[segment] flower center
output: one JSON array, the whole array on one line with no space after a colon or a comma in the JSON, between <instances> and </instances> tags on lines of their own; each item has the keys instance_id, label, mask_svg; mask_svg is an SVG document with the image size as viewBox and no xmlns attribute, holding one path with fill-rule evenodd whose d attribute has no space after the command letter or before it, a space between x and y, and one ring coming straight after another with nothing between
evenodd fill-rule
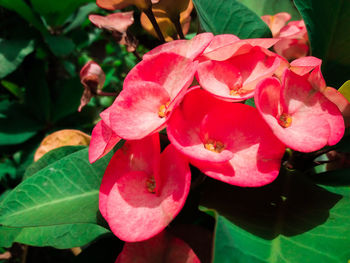
<instances>
[{"instance_id":1,"label":"flower center","mask_svg":"<svg viewBox=\"0 0 350 263\"><path fill-rule=\"evenodd\" d=\"M279 116L278 121L279 125L284 128L290 127L292 123L292 117L287 113L283 113Z\"/></svg>"},{"instance_id":2,"label":"flower center","mask_svg":"<svg viewBox=\"0 0 350 263\"><path fill-rule=\"evenodd\" d=\"M211 139L209 139L204 145L205 149L218 153L221 153L225 148L224 144L222 142L213 140Z\"/></svg>"},{"instance_id":3,"label":"flower center","mask_svg":"<svg viewBox=\"0 0 350 263\"><path fill-rule=\"evenodd\" d=\"M242 85L238 83L235 83L230 89L230 95L233 96L241 95L245 93L247 92L243 89L242 90Z\"/></svg>"},{"instance_id":4,"label":"flower center","mask_svg":"<svg viewBox=\"0 0 350 263\"><path fill-rule=\"evenodd\" d=\"M153 193L155 193L156 183L155 178L152 176L146 180L146 187L148 191L148 192Z\"/></svg>"},{"instance_id":5,"label":"flower center","mask_svg":"<svg viewBox=\"0 0 350 263\"><path fill-rule=\"evenodd\" d=\"M168 107L170 103L170 101L168 102L167 103L160 106L159 108L158 115L160 118L164 118L165 117L169 114Z\"/></svg>"}]
</instances>

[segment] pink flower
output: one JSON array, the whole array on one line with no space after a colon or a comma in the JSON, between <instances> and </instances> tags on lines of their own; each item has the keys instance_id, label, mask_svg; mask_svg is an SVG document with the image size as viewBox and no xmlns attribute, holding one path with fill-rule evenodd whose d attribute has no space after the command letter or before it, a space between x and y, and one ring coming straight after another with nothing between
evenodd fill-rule
<instances>
[{"instance_id":1,"label":"pink flower","mask_svg":"<svg viewBox=\"0 0 350 263\"><path fill-rule=\"evenodd\" d=\"M89 149L89 159L90 163L92 163L104 156L122 139L114 133L105 123L105 122L101 120L96 125L93 130L91 135L91 139Z\"/></svg>"},{"instance_id":2,"label":"pink flower","mask_svg":"<svg viewBox=\"0 0 350 263\"><path fill-rule=\"evenodd\" d=\"M129 242L136 242L148 239L158 234L170 223L183 207L190 188L191 176L188 164L178 152L170 145L160 154L159 138L157 133L138 141L126 141L122 148L118 150L112 158L105 172L101 185L99 197L99 206L101 213L108 223L113 233L122 240Z\"/></svg>"},{"instance_id":3,"label":"pink flower","mask_svg":"<svg viewBox=\"0 0 350 263\"><path fill-rule=\"evenodd\" d=\"M288 13L279 13L273 16L269 15L263 16L261 17L271 30L273 37L281 39L274 46L274 50L280 55L284 57L288 60L292 60L297 58L302 57L307 55L309 51L307 30L305 24L303 20L297 21L292 21L285 25L286 22L292 18Z\"/></svg>"},{"instance_id":4,"label":"pink flower","mask_svg":"<svg viewBox=\"0 0 350 263\"><path fill-rule=\"evenodd\" d=\"M229 101L241 101L253 97L256 84L261 80L265 78L273 75L274 71L278 68L279 62L277 56L269 56L259 47L253 48L247 53L237 56L235 56L228 60L222 62L209 60L200 64L197 73L199 83L203 88L219 98Z\"/></svg>"},{"instance_id":5,"label":"pink flower","mask_svg":"<svg viewBox=\"0 0 350 263\"><path fill-rule=\"evenodd\" d=\"M340 140L344 132L344 122L340 112L336 105L326 98L320 91L319 86L321 81L319 76L320 72L319 66L313 71L303 76L298 75L287 69L282 76L282 85L277 78L266 79L259 83L255 95L255 101L257 108L276 136L287 146L295 150L303 152L309 152L317 150L327 145L334 145Z\"/></svg>"},{"instance_id":6,"label":"pink flower","mask_svg":"<svg viewBox=\"0 0 350 263\"><path fill-rule=\"evenodd\" d=\"M200 261L196 255L193 251L185 242L178 238L174 237L167 232L164 231L156 236L148 240L142 242L132 243L125 243L122 251L119 255L115 263L136 263L134 262L143 263L200 263Z\"/></svg>"},{"instance_id":7,"label":"pink flower","mask_svg":"<svg viewBox=\"0 0 350 263\"><path fill-rule=\"evenodd\" d=\"M216 99L207 92L196 87L190 90L180 105L174 112L169 121L167 132L171 143L181 152L188 157L189 161L207 175L227 183L240 186L248 186L255 187L264 185L273 181L277 176L279 171L281 159L284 153L285 147L272 133L261 117L256 109L247 105L236 103L230 103Z\"/></svg>"},{"instance_id":8,"label":"pink flower","mask_svg":"<svg viewBox=\"0 0 350 263\"><path fill-rule=\"evenodd\" d=\"M198 56L202 54L205 49L210 43L214 37L212 33L202 33L197 35L190 40L177 40L166 43L162 45L158 46L144 55L143 58L144 60L149 59L161 53L168 52L175 53L179 55L193 60L197 58Z\"/></svg>"},{"instance_id":9,"label":"pink flower","mask_svg":"<svg viewBox=\"0 0 350 263\"><path fill-rule=\"evenodd\" d=\"M141 139L164 128L172 110L181 100L185 92L192 82L197 66L197 62L193 62L192 60L174 53L168 53L164 52L150 58L142 61L131 70L125 79L123 91L119 95L111 107L101 114L102 119L106 122L110 123L109 127L119 136L124 139L131 140Z\"/></svg>"}]
</instances>

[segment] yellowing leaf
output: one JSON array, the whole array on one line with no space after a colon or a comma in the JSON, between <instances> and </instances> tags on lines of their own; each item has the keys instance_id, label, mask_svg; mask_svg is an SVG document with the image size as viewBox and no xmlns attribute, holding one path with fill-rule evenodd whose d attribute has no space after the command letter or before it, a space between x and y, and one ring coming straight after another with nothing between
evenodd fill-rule
<instances>
[{"instance_id":1,"label":"yellowing leaf","mask_svg":"<svg viewBox=\"0 0 350 263\"><path fill-rule=\"evenodd\" d=\"M67 130L63 130L57 131L51 134L44 138L39 147L35 153L34 157L34 161L36 161L42 157L43 155L52 150L63 146L85 145L89 145L91 137L85 133L78 130L73 130L65 129Z\"/></svg>"}]
</instances>

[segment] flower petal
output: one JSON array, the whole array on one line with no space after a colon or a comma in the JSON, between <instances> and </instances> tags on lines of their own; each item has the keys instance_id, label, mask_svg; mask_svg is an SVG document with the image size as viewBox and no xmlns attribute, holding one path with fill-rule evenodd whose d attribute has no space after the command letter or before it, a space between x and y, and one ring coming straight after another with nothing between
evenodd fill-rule
<instances>
[{"instance_id":1,"label":"flower petal","mask_svg":"<svg viewBox=\"0 0 350 263\"><path fill-rule=\"evenodd\" d=\"M123 139L132 140L141 139L159 130L166 123L166 118L161 118L159 115L159 111L160 107L170 101L170 98L166 90L162 87L155 83L149 82L143 82L134 82L134 84L127 89L124 89L119 95L107 112L102 112L101 116L103 120L110 124L110 128Z\"/></svg>"},{"instance_id":2,"label":"flower petal","mask_svg":"<svg viewBox=\"0 0 350 263\"><path fill-rule=\"evenodd\" d=\"M101 183L99 194L99 208L102 215L107 220L107 200L114 185L118 179L129 173L137 172L152 175L157 172L160 158L160 147L158 134L156 134L137 141L126 141L124 145L114 154L107 167Z\"/></svg>"},{"instance_id":3,"label":"flower petal","mask_svg":"<svg viewBox=\"0 0 350 263\"><path fill-rule=\"evenodd\" d=\"M160 174L162 178L162 184L159 195L148 191L146 185L150 175L144 172L131 172L117 178L109 194L107 204L107 220L114 234L124 241L131 242L136 242L148 239L159 233L170 223L183 207L189 191L191 178L188 164L178 152L170 145L165 150L161 155L160 166Z\"/></svg>"},{"instance_id":4,"label":"flower petal","mask_svg":"<svg viewBox=\"0 0 350 263\"><path fill-rule=\"evenodd\" d=\"M214 37L212 33L200 33L190 40L175 40L165 44L159 46L146 53L143 57L144 60L147 60L161 53L167 52L171 52L190 59L193 60L200 55L209 44Z\"/></svg>"},{"instance_id":5,"label":"flower petal","mask_svg":"<svg viewBox=\"0 0 350 263\"><path fill-rule=\"evenodd\" d=\"M108 153L121 139L118 135L117 135L105 124L103 120L100 120L96 125L93 130L91 135L91 139L89 147L89 162L92 163L94 162Z\"/></svg>"},{"instance_id":6,"label":"flower petal","mask_svg":"<svg viewBox=\"0 0 350 263\"><path fill-rule=\"evenodd\" d=\"M164 231L156 236L148 240L142 242L132 243L125 243L122 251L119 255L115 263L136 263L134 262L143 263L180 263L200 263L200 261L193 251L185 242L175 237Z\"/></svg>"}]
</instances>

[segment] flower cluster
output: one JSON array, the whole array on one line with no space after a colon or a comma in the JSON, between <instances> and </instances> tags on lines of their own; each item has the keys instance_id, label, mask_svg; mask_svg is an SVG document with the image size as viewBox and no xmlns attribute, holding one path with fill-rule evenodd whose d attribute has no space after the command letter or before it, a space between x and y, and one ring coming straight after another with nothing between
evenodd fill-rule
<instances>
[{"instance_id":1,"label":"flower cluster","mask_svg":"<svg viewBox=\"0 0 350 263\"><path fill-rule=\"evenodd\" d=\"M295 21L291 21L286 25L287 21L291 20L291 15L285 12L281 12L274 15L266 15L261 17L264 22L268 25L271 31L274 38L281 39L274 47L275 52L280 55L289 60L291 60L306 56L309 52L309 43L308 36L305 24L303 20Z\"/></svg>"},{"instance_id":2,"label":"flower cluster","mask_svg":"<svg viewBox=\"0 0 350 263\"><path fill-rule=\"evenodd\" d=\"M122 138L127 141L113 156L107 168L101 184L99 205L102 215L106 219L115 235L129 243L147 240L162 232L183 207L190 189L191 177L189 162L206 175L229 184L245 187L258 187L271 183L278 175L286 147L303 152L315 151L327 145L337 144L344 132L344 120L338 107L327 96L331 88L326 86L320 70L321 61L313 57L304 57L290 63L285 59L269 50L279 39L254 39L242 40L233 35L223 35L213 36L210 32L196 35L192 40L178 40L159 46L144 55L143 60L130 71L124 82L123 90L110 107L101 113L101 120L93 130L89 151L90 163L109 152ZM161 152L158 132L166 129L170 144ZM255 100L256 108L242 103L248 99ZM343 96L332 91L335 97Z\"/></svg>"}]
</instances>

